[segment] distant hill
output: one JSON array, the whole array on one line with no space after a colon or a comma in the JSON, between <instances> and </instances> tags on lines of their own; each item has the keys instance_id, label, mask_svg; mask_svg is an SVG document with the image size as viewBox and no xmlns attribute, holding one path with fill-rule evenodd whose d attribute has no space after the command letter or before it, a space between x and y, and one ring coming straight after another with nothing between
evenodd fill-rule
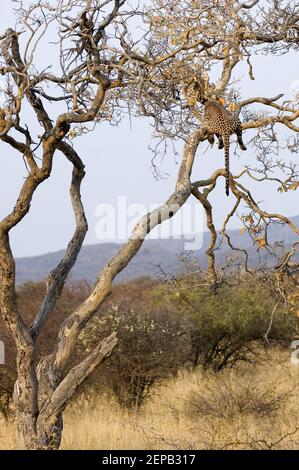
<instances>
[{"instance_id":1,"label":"distant hill","mask_svg":"<svg viewBox=\"0 0 299 470\"><path fill-rule=\"evenodd\" d=\"M183 268L177 257L184 251L184 239L161 239L159 240L146 240L139 252L126 269L118 275L117 281L123 281L145 276L155 277L161 273L160 267L170 275ZM87 245L82 248L76 264L71 273L71 279L76 280L84 279L93 283L97 274L107 261L116 253L121 244L116 243L101 243L93 245ZM37 281L44 280L51 269L55 267L63 255L63 250L34 257L16 258L17 278L17 283L21 284L27 281ZM251 266L258 262L259 258L255 247L252 246L252 241L247 233L241 234L239 230L230 230L229 234L234 246L248 249ZM269 239L272 243L283 241L288 247L296 238L290 229L283 225L274 225L270 232ZM209 233L205 232L203 238L203 244L200 250L194 251L192 255L201 261L203 268L206 264L205 252L209 242ZM217 256L220 264L232 253L225 243L219 249ZM275 263L273 259L266 251L262 249L263 259L269 264ZM291 219L299 227L299 215Z\"/></svg>"}]
</instances>

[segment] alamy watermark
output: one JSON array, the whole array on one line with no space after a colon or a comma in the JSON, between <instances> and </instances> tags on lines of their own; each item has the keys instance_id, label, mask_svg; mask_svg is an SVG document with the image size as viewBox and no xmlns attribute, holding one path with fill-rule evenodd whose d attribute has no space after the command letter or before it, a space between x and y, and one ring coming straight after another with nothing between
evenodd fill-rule
<instances>
[{"instance_id":1,"label":"alamy watermark","mask_svg":"<svg viewBox=\"0 0 299 470\"><path fill-rule=\"evenodd\" d=\"M200 206L186 203L181 207L175 204L160 206L156 204L150 204L148 207L143 204L137 203L128 203L126 196L119 196L116 205L109 203L105 203L99 204L96 208L95 215L98 219L95 229L97 239L103 241L122 241L135 236L152 239L170 239L172 238L184 240L184 250L197 250L202 247L203 237L204 214Z\"/></svg>"},{"instance_id":2,"label":"alamy watermark","mask_svg":"<svg viewBox=\"0 0 299 470\"><path fill-rule=\"evenodd\" d=\"M293 340L290 347L294 350L291 355L291 363L294 365L298 365L299 363L299 340Z\"/></svg>"},{"instance_id":3,"label":"alamy watermark","mask_svg":"<svg viewBox=\"0 0 299 470\"><path fill-rule=\"evenodd\" d=\"M5 363L5 346L4 342L0 340L0 365L4 365Z\"/></svg>"},{"instance_id":4,"label":"alamy watermark","mask_svg":"<svg viewBox=\"0 0 299 470\"><path fill-rule=\"evenodd\" d=\"M291 82L291 101L295 101L297 102L299 98L299 80L295 80Z\"/></svg>"},{"instance_id":5,"label":"alamy watermark","mask_svg":"<svg viewBox=\"0 0 299 470\"><path fill-rule=\"evenodd\" d=\"M0 79L0 107L3 107L5 105L6 101L6 93L7 85L5 81L1 76Z\"/></svg>"}]
</instances>

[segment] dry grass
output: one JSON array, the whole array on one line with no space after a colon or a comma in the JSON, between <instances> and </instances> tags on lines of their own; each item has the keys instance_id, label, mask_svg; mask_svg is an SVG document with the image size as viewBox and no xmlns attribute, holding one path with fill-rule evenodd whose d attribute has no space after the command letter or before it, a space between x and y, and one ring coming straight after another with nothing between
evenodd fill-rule
<instances>
[{"instance_id":1,"label":"dry grass","mask_svg":"<svg viewBox=\"0 0 299 470\"><path fill-rule=\"evenodd\" d=\"M13 424L2 422L0 417L0 450L12 450L17 449L20 447L15 427Z\"/></svg>"},{"instance_id":2,"label":"dry grass","mask_svg":"<svg viewBox=\"0 0 299 470\"><path fill-rule=\"evenodd\" d=\"M273 353L259 366L246 366L218 375L200 372L185 373L161 386L139 414L125 412L118 407L116 403L106 397L100 397L73 404L66 410L62 449L235 449L299 449L299 404L298 399L299 367L291 366L289 354ZM0 449L18 448L16 433L12 424L0 426ZM248 395L248 405L246 399Z\"/></svg>"}]
</instances>

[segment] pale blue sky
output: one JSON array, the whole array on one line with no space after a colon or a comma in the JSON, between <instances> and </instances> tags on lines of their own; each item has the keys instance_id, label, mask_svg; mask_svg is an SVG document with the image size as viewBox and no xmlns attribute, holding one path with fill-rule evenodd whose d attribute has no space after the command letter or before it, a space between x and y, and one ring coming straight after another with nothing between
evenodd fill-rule
<instances>
[{"instance_id":1,"label":"pale blue sky","mask_svg":"<svg viewBox=\"0 0 299 470\"><path fill-rule=\"evenodd\" d=\"M118 195L127 196L128 203L141 203L147 206L164 201L172 191L174 187L178 165L171 156L164 160L160 169L170 174L168 178L157 182L152 175L150 168L151 153L147 148L151 141L150 134L152 129L144 119L133 122L133 130L126 118L119 128L112 128L107 125L99 125L95 132L74 141L77 150L86 164L86 176L82 189L82 195L89 223L89 230L85 244L98 243L95 232L97 222L96 209L99 204L104 203L116 204ZM74 226L68 191L71 170L70 166L61 155L57 153L51 178L36 191L30 212L21 223L11 233L12 246L16 256L29 256L57 250L66 247ZM273 96L282 92L288 97L291 93L291 83L299 79L292 55L271 58L257 57L252 60L255 68L256 81L250 81L243 70L244 77L242 91L244 99L254 95ZM5 144L0 144L0 216L4 216L13 206L26 172L22 158L13 152ZM269 210L281 211L288 215L298 214L298 194L294 192L283 194L277 193L269 183L259 186L250 183L255 199L265 201L263 207ZM223 167L223 153L215 148L203 153L207 146L204 142L200 147L193 173L193 180L208 176L215 168ZM213 196L215 221L217 226L221 225L225 211L231 207L233 200L225 197L223 181ZM1 25L0 34L11 24L13 3L9 0L2 0ZM248 151L241 155L240 160L231 158L231 166L235 174L242 166L242 162L247 162L255 157ZM230 227L236 227L240 224L237 219ZM198 218L202 220L202 211L198 208ZM45 46L45 61L49 55L48 50ZM244 141L250 137L245 132Z\"/></svg>"}]
</instances>

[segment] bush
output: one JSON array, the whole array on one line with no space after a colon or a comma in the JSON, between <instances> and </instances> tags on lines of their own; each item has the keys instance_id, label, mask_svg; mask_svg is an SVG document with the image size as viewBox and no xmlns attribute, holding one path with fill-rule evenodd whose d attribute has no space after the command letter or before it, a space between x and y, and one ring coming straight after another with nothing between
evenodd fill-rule
<instances>
[{"instance_id":1,"label":"bush","mask_svg":"<svg viewBox=\"0 0 299 470\"><path fill-rule=\"evenodd\" d=\"M277 412L290 395L291 391L277 393L277 382L261 383L255 376L235 377L226 372L225 375L223 373L215 375L205 384L204 392L192 392L188 398L186 410L189 415L194 418L198 418L204 416L210 416L214 418L231 419L238 417L238 415L253 415L256 417L265 417Z\"/></svg>"},{"instance_id":2,"label":"bush","mask_svg":"<svg viewBox=\"0 0 299 470\"><path fill-rule=\"evenodd\" d=\"M190 331L192 355L191 360L194 366L199 364L208 369L219 371L228 366L232 366L241 361L250 361L255 359L261 343L265 344L265 335L272 320L272 325L268 335L268 341L285 343L289 346L292 336L292 325L298 320L288 312L284 314L278 311L272 319L272 312L276 302L270 289L257 278L250 276L243 276L238 279L230 279L230 283L224 283L214 293L198 275L191 280L188 276L188 285L184 277L180 280L176 280L175 286L166 285L157 287L153 295L157 306L162 309L164 305L170 305L190 322Z\"/></svg>"},{"instance_id":3,"label":"bush","mask_svg":"<svg viewBox=\"0 0 299 470\"><path fill-rule=\"evenodd\" d=\"M134 302L134 307L130 309L131 297L120 305L111 303L109 307L90 323L81 338L80 354L90 351L100 339L116 331L119 338L119 345L98 372L96 370L86 385L96 390L103 387L112 392L120 405L127 408L139 408L150 393L155 385L165 378L175 374L186 361L189 351L190 340L180 319L166 310L162 311L153 310L147 303L146 299L142 299L142 294L140 290L138 300Z\"/></svg>"}]
</instances>

